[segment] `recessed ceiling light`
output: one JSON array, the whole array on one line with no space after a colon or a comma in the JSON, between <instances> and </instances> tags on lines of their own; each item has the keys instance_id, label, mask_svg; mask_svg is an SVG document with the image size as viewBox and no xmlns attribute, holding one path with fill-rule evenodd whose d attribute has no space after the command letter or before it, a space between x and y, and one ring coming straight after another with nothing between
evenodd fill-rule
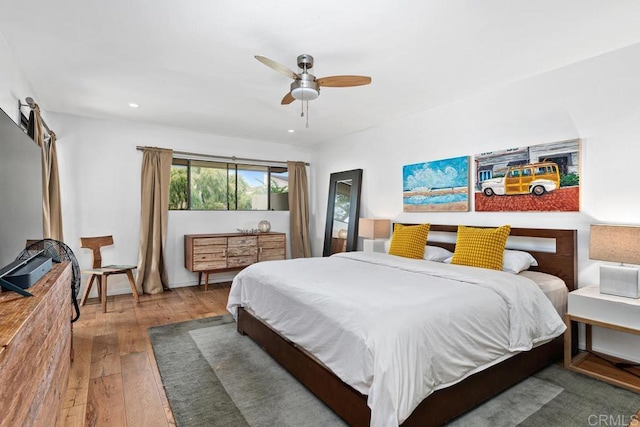
<instances>
[{"instance_id":1,"label":"recessed ceiling light","mask_svg":"<svg viewBox=\"0 0 640 427\"><path fill-rule=\"evenodd\" d=\"M296 131L292 129L289 129L288 131L289 133L293 133Z\"/></svg>"},{"instance_id":2,"label":"recessed ceiling light","mask_svg":"<svg viewBox=\"0 0 640 427\"><path fill-rule=\"evenodd\" d=\"M133 103L129 103L129 106L133 108L138 108L139 106L139 104Z\"/></svg>"}]
</instances>

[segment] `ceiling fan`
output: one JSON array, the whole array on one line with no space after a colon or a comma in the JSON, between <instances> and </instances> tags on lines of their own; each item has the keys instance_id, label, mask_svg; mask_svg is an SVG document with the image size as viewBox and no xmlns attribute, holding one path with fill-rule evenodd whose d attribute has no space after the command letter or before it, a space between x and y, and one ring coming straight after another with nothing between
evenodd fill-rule
<instances>
[{"instance_id":1,"label":"ceiling fan","mask_svg":"<svg viewBox=\"0 0 640 427\"><path fill-rule=\"evenodd\" d=\"M316 99L320 93L320 87L350 87L371 84L371 77L366 76L346 75L342 75L317 78L309 72L314 63L314 59L311 55L305 54L297 56L297 63L302 72L296 73L291 70L287 67L263 56L255 55L256 59L276 71L281 73L294 80L291 84L290 91L282 98L281 105L287 105L291 103L295 100L308 101ZM304 116L304 112L300 115Z\"/></svg>"}]
</instances>

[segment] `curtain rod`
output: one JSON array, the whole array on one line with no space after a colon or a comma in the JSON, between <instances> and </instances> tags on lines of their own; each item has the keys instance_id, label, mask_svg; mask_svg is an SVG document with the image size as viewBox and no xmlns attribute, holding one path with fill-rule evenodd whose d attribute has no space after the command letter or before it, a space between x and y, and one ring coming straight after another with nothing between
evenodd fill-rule
<instances>
[{"instance_id":1,"label":"curtain rod","mask_svg":"<svg viewBox=\"0 0 640 427\"><path fill-rule=\"evenodd\" d=\"M32 111L37 105L31 97L26 97L25 100L27 102L26 104L22 104L18 98L19 109L22 107L29 107ZM41 114L40 118L43 125L49 134L54 133L50 130Z\"/></svg>"},{"instance_id":2,"label":"curtain rod","mask_svg":"<svg viewBox=\"0 0 640 427\"><path fill-rule=\"evenodd\" d=\"M225 156L204 154L189 152L173 150L173 153L180 155L200 157L216 159L223 159L235 161L246 161L267 163L287 165L287 162L248 158L244 158L233 156ZM135 146L138 151L142 151L146 148L156 148L154 147ZM305 162L306 167L307 166L311 165L307 162Z\"/></svg>"}]
</instances>

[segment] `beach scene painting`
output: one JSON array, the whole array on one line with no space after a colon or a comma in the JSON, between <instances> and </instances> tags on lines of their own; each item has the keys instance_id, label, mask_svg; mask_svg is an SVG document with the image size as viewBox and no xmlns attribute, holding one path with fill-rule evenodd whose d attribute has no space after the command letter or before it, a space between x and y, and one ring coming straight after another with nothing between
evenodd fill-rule
<instances>
[{"instance_id":1,"label":"beach scene painting","mask_svg":"<svg viewBox=\"0 0 640 427\"><path fill-rule=\"evenodd\" d=\"M458 157L403 166L403 212L464 212L469 211L469 156Z\"/></svg>"}]
</instances>

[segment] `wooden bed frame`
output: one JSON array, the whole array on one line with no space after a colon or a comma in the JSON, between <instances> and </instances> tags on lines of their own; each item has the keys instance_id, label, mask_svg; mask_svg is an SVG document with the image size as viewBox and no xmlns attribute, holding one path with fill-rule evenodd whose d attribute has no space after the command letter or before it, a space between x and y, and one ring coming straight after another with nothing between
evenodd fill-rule
<instances>
[{"instance_id":1,"label":"wooden bed frame","mask_svg":"<svg viewBox=\"0 0 640 427\"><path fill-rule=\"evenodd\" d=\"M439 426L451 420L556 361L562 358L564 346L562 336L527 352L523 352L475 374L450 387L436 391L423 400L402 426ZM289 341L243 308L238 308L238 333L248 335L282 366L290 372L304 385L350 425L355 426L369 426L371 412L366 402L367 398L345 383L330 370L294 343ZM511 228L510 236L533 237L555 239L556 253L528 250L536 259L539 265L529 269L544 272L563 278L570 292L575 289L577 276L576 230ZM429 231L456 232L457 226L432 224ZM453 251L456 244L450 243L428 242ZM577 326L571 330L573 337L577 337Z\"/></svg>"}]
</instances>

